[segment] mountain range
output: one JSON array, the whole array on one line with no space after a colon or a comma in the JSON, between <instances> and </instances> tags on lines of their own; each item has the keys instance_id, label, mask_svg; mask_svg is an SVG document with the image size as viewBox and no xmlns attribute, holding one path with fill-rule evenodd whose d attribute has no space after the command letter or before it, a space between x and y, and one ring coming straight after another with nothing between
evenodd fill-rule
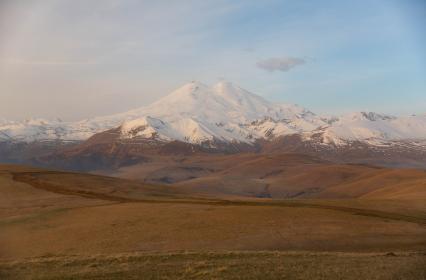
<instances>
[{"instance_id":1,"label":"mountain range","mask_svg":"<svg viewBox=\"0 0 426 280\"><path fill-rule=\"evenodd\" d=\"M73 158L91 157L94 163L102 153L109 153L109 158L117 157L117 150L122 158L139 158L154 151L177 153L183 149L185 153L206 152L238 152L242 151L263 152L286 151L319 155L328 159L343 161L395 165L426 166L426 114L400 117L370 112L358 112L336 117L324 117L297 105L273 103L230 82L220 82L212 86L195 81L184 85L171 93L150 105L118 114L93 118L75 122L69 122L34 119L19 122L15 121L0 120L0 161L19 161L37 158L43 162L66 158L71 154ZM141 148L135 154L135 145Z\"/></svg>"}]
</instances>

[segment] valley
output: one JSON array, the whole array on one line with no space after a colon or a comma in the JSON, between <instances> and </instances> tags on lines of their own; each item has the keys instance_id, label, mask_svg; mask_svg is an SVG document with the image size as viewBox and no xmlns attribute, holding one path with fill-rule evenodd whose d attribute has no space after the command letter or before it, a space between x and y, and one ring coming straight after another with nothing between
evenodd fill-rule
<instances>
[{"instance_id":1,"label":"valley","mask_svg":"<svg viewBox=\"0 0 426 280\"><path fill-rule=\"evenodd\" d=\"M147 157L145 162L123 167L110 171L99 171L95 173L135 180L146 183L174 185L190 193L213 195L230 195L250 197L282 199L295 198L341 199L368 198L407 199L425 196L426 184L426 171L417 169L393 169L361 164L340 164L313 156L291 153L260 154L254 153L240 153L229 155L210 155Z\"/></svg>"}]
</instances>

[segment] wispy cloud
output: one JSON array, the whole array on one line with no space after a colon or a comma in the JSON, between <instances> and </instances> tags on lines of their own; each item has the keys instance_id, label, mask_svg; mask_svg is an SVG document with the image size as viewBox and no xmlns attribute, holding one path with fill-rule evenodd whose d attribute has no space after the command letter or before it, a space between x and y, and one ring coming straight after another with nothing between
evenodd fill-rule
<instances>
[{"instance_id":1,"label":"wispy cloud","mask_svg":"<svg viewBox=\"0 0 426 280\"><path fill-rule=\"evenodd\" d=\"M273 57L275 58L270 58L263 60L257 62L256 65L257 67L267 71L272 72L277 71L286 72L297 66L302 65L306 63L306 60L302 58L292 57Z\"/></svg>"}]
</instances>

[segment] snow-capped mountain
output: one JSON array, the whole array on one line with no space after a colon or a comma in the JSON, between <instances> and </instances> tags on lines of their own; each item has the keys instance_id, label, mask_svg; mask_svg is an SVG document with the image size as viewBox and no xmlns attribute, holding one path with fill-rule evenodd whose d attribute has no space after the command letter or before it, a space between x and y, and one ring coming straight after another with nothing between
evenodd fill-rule
<instances>
[{"instance_id":1,"label":"snow-capped mountain","mask_svg":"<svg viewBox=\"0 0 426 280\"><path fill-rule=\"evenodd\" d=\"M0 141L14 141L27 142L53 140L74 141L86 140L93 135L113 128L118 130L120 139L146 139L162 142L179 141L193 144L212 143L216 142L253 144L260 139L268 140L281 136L297 134L308 141L320 139L321 144L340 146L357 141L373 145L380 145L395 141L413 141L418 143L426 140L426 115L403 117L397 117L365 112L330 118L321 117L297 105L281 104L272 103L229 82L221 82L211 87L198 82L191 82L174 91L151 105L118 114L74 122L50 121L39 119L16 122L0 120Z\"/></svg>"},{"instance_id":2,"label":"snow-capped mountain","mask_svg":"<svg viewBox=\"0 0 426 280\"><path fill-rule=\"evenodd\" d=\"M39 141L58 140L69 141L84 140L97 133L114 126L115 123L108 123L106 126L101 123L92 122L88 120L79 122L63 122L59 120L30 119L21 122L11 121L0 124L0 140L7 141L28 142ZM119 125L118 121L115 125Z\"/></svg>"},{"instance_id":3,"label":"snow-capped mountain","mask_svg":"<svg viewBox=\"0 0 426 280\"><path fill-rule=\"evenodd\" d=\"M143 117L124 122L121 127L122 137L127 138L139 137L154 138L165 141L176 140L197 144L210 141L253 143L257 139L275 134L280 135L298 133L309 131L325 124L321 119L305 109L295 105L273 104L258 96L228 82L221 82L211 87L200 83L194 82L185 85L151 105L138 110L138 114Z\"/></svg>"},{"instance_id":4,"label":"snow-capped mountain","mask_svg":"<svg viewBox=\"0 0 426 280\"><path fill-rule=\"evenodd\" d=\"M426 139L426 116L419 116L397 117L372 113L361 112L346 115L336 119L328 126L317 129L317 131L322 133L323 142L327 144L331 143L337 145L344 145L351 142L358 141L373 145L382 145L390 142L399 141L419 141Z\"/></svg>"}]
</instances>

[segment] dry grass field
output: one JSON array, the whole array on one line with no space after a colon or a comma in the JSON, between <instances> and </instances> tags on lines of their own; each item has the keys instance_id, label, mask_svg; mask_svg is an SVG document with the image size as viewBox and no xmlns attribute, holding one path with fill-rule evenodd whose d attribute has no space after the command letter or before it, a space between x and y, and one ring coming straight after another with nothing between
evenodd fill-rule
<instances>
[{"instance_id":1,"label":"dry grass field","mask_svg":"<svg viewBox=\"0 0 426 280\"><path fill-rule=\"evenodd\" d=\"M297 198L338 199L349 199L356 198L406 200L426 198L426 174L425 170L407 169L392 169L366 165L344 164L338 164L307 155L295 154L257 154L244 153L231 155L218 155L183 157L154 157L144 163L123 167L113 172L103 174L151 183L176 185L190 193L207 194L216 196L231 195L236 195L248 197L263 197L279 199Z\"/></svg>"},{"instance_id":2,"label":"dry grass field","mask_svg":"<svg viewBox=\"0 0 426 280\"><path fill-rule=\"evenodd\" d=\"M426 279L426 203L421 190L417 196L401 199L385 197L381 199L297 199L281 200L227 195L217 196L200 195L178 186L161 186L103 176L55 171L8 165L0 167L0 279L254 279Z\"/></svg>"},{"instance_id":3,"label":"dry grass field","mask_svg":"<svg viewBox=\"0 0 426 280\"><path fill-rule=\"evenodd\" d=\"M388 280L393 279L426 279L425 256L420 254L412 253L387 254L369 253L342 253L282 252L211 252L149 253L129 253L108 255L53 257L49 256L22 261L11 262L0 265L0 278L5 279L131 279L328 279L349 279L353 280L366 279Z\"/></svg>"}]
</instances>

